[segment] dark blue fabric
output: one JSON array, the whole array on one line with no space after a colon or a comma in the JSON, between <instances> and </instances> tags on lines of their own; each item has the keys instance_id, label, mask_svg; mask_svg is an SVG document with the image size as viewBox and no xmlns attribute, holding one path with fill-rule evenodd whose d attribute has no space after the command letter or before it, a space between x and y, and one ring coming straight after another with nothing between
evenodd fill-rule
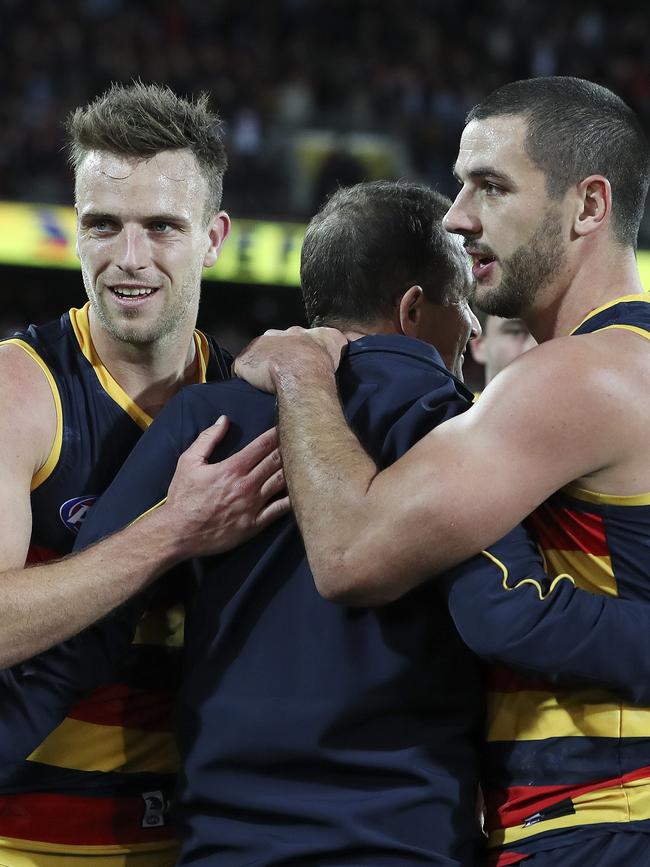
<instances>
[{"instance_id":1,"label":"dark blue fabric","mask_svg":"<svg viewBox=\"0 0 650 867\"><path fill-rule=\"evenodd\" d=\"M184 765L175 816L182 841L181 864L305 864L472 864L477 842L474 802L478 773L476 751L483 711L482 672L459 640L434 583L385 608L352 610L323 600L316 591L296 524L288 517L236 551L197 563L199 587L186 622L186 669L177 712L177 728ZM367 337L353 344L338 376L345 413L370 454L382 466L394 460L432 427L466 408L471 396L450 376L431 347L400 337ZM275 422L275 400L236 380L221 385L186 389L163 413L85 526L79 543L90 542L136 516L164 496L179 453L221 412L233 420L227 438L214 457L229 455Z\"/></svg>"},{"instance_id":2,"label":"dark blue fabric","mask_svg":"<svg viewBox=\"0 0 650 867\"><path fill-rule=\"evenodd\" d=\"M488 550L509 568L506 590L502 569L481 554L451 570L440 581L448 595L448 605L456 627L466 644L487 662L504 665L557 684L609 687L635 704L650 705L650 603L594 594L576 587L565 578L554 584L544 571L541 556L524 528L519 526ZM521 582L522 578L532 578L537 583ZM535 750L541 750L540 742L535 742ZM511 751L521 746L508 744ZM614 640L618 651L612 652Z\"/></svg>"},{"instance_id":3,"label":"dark blue fabric","mask_svg":"<svg viewBox=\"0 0 650 867\"><path fill-rule=\"evenodd\" d=\"M474 805L478 773L477 750L483 712L482 671L457 636L435 583L428 584L386 608L353 610L325 601L317 594L295 523L288 517L233 553L197 563L198 589L187 620L185 678L176 718L185 768L178 791L176 815L183 841L182 864L276 864L471 865L478 841ZM368 337L354 343L341 367L339 382L348 418L372 456L382 465L396 458L430 428L468 407L471 395L445 371L434 349L401 337ZM87 544L124 525L164 497L179 454L204 427L225 411L233 422L215 460L233 452L275 422L275 400L238 381L187 389L167 406L135 450L83 529L78 543ZM47 666L47 686L30 704L41 723L54 720L67 691L79 689L106 670L129 638L140 602L135 601L97 626L32 663L32 694L39 666Z\"/></svg>"}]
</instances>

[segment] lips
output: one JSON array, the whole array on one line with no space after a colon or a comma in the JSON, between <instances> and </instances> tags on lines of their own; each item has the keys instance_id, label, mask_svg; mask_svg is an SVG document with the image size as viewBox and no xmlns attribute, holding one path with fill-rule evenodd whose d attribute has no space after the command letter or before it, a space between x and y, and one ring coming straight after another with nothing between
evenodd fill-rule
<instances>
[{"instance_id":1,"label":"lips","mask_svg":"<svg viewBox=\"0 0 650 867\"><path fill-rule=\"evenodd\" d=\"M486 278L492 271L497 261L497 259L489 249L485 249L479 246L474 247L470 246L466 246L466 251L473 261L472 274L477 281Z\"/></svg>"},{"instance_id":2,"label":"lips","mask_svg":"<svg viewBox=\"0 0 650 867\"><path fill-rule=\"evenodd\" d=\"M111 294L121 302L129 304L141 303L152 296L158 291L158 287L138 286L130 286L119 285L110 287Z\"/></svg>"},{"instance_id":3,"label":"lips","mask_svg":"<svg viewBox=\"0 0 650 867\"><path fill-rule=\"evenodd\" d=\"M496 263L496 259L486 257L475 260L475 261L472 267L472 273L476 280L481 280L486 278L492 271Z\"/></svg>"}]
</instances>

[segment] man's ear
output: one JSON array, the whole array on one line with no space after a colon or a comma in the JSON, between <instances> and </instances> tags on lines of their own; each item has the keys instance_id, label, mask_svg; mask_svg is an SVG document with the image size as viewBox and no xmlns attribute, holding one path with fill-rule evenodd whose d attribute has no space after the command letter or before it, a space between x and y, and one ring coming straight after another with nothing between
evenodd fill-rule
<instances>
[{"instance_id":1,"label":"man's ear","mask_svg":"<svg viewBox=\"0 0 650 867\"><path fill-rule=\"evenodd\" d=\"M416 337L418 336L424 298L423 288L418 285L413 285L403 294L396 309L396 325L400 333L410 337Z\"/></svg>"},{"instance_id":2,"label":"man's ear","mask_svg":"<svg viewBox=\"0 0 650 867\"><path fill-rule=\"evenodd\" d=\"M226 212L220 211L213 217L208 226L208 236L209 242L206 251L203 264L205 268L213 266L216 262L221 248L230 231L231 223L229 216Z\"/></svg>"},{"instance_id":3,"label":"man's ear","mask_svg":"<svg viewBox=\"0 0 650 867\"><path fill-rule=\"evenodd\" d=\"M576 235L580 237L587 236L598 230L608 222L612 207L612 196L610 182L602 175L593 175L586 178L576 186L577 198L573 229Z\"/></svg>"}]
</instances>

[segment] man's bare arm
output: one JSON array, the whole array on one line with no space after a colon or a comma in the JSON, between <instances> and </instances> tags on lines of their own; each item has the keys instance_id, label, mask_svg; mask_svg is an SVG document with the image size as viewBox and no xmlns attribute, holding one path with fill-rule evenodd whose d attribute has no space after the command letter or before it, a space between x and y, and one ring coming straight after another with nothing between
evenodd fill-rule
<instances>
[{"instance_id":1,"label":"man's bare arm","mask_svg":"<svg viewBox=\"0 0 650 867\"><path fill-rule=\"evenodd\" d=\"M393 466L379 473L346 426L336 393L332 353L323 348L323 340L293 335L265 337L249 348L235 366L237 374L260 385L266 359L267 386L277 390L280 413L280 440L288 486L317 585L323 595L355 604L378 604L390 601L435 574L493 544L555 490L615 459L629 447L623 429L612 437L612 419L618 417L621 403L628 400L603 372L603 346L578 338L570 338L530 351L495 379L476 406L430 433Z\"/></svg>"},{"instance_id":2,"label":"man's bare arm","mask_svg":"<svg viewBox=\"0 0 650 867\"><path fill-rule=\"evenodd\" d=\"M48 455L56 426L54 403L46 379L34 362L15 346L0 349L0 405L6 409L0 415L0 509L4 517L0 525L0 578L4 616L0 639L0 666L5 667L31 656L83 629L144 587L177 562L196 555L219 553L241 543L288 510L288 500L274 500L284 485L275 432L268 432L221 464L208 464L208 457L227 430L227 422L208 428L182 456L166 502L129 528L82 553L24 569L31 531L29 491L32 478Z\"/></svg>"}]
</instances>

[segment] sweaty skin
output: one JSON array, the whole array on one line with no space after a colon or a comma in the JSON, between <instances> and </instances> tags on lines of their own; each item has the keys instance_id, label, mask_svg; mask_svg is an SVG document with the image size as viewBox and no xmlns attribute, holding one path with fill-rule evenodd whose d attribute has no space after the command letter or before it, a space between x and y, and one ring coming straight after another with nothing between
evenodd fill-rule
<instances>
[{"instance_id":1,"label":"sweaty skin","mask_svg":"<svg viewBox=\"0 0 650 867\"><path fill-rule=\"evenodd\" d=\"M346 425L337 398L334 374L342 343L341 335L326 328L303 334L273 332L253 342L236 362L235 373L261 388L278 392L280 440L288 486L318 588L326 596L364 605L392 601L414 586L492 544L566 483L614 495L633 495L650 491L650 456L646 447L650 404L637 398L650 387L650 353L647 341L630 331L614 330L579 336L568 336L591 311L621 296L642 292L632 248L619 246L610 232L611 190L607 180L594 174L570 189L556 207L561 221L560 265L522 315L541 345L528 351L499 374L469 411L434 430L391 467L379 473ZM551 206L544 191L543 176L523 152L524 122L520 117L471 122L464 132L455 171L463 186L446 218L446 229L465 236L468 246L492 251L494 265L480 270L475 293L479 302L497 289L512 257L529 243Z\"/></svg>"},{"instance_id":2,"label":"sweaty skin","mask_svg":"<svg viewBox=\"0 0 650 867\"><path fill-rule=\"evenodd\" d=\"M35 472L45 463L54 442L57 420L51 389L41 368L18 346L0 345L0 507L4 518L0 527L0 566L5 615L0 637L0 666L10 666L78 632L128 598L180 560L210 551L217 553L237 545L288 510L287 499L269 503L283 485L274 432L262 436L239 455L219 465L208 465L207 458L225 430L224 424L210 430L182 460L167 503L142 521L84 553L24 569L32 529L30 489ZM200 290L201 270L214 264L229 227L228 215L220 211L205 219L207 184L189 151L168 151L146 160L120 157L102 152L90 152L77 172L77 248L91 308L89 317L92 342L103 363L133 401L152 417L182 385L196 380L198 367L193 337Z\"/></svg>"}]
</instances>

